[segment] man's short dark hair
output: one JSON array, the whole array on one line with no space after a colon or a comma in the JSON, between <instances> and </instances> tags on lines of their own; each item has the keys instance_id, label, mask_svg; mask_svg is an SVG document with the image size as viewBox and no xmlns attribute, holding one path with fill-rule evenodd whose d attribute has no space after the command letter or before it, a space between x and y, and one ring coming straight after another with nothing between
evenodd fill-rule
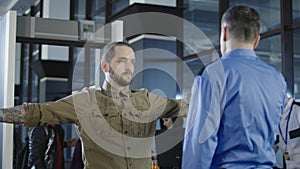
<instances>
[{"instance_id":1,"label":"man's short dark hair","mask_svg":"<svg viewBox=\"0 0 300 169\"><path fill-rule=\"evenodd\" d=\"M131 47L128 43L119 41L117 42L111 42L104 46L101 52L101 60L110 63L112 59L113 58L115 53L114 48L117 46L127 46L131 48Z\"/></svg>"},{"instance_id":2,"label":"man's short dark hair","mask_svg":"<svg viewBox=\"0 0 300 169\"><path fill-rule=\"evenodd\" d=\"M255 9L245 6L234 6L236 7L229 8L224 14L222 18L222 23L223 25L224 23L228 30L230 35L231 35L236 39L246 43L250 42L254 42L259 33L260 29L260 17L258 13Z\"/></svg>"}]
</instances>

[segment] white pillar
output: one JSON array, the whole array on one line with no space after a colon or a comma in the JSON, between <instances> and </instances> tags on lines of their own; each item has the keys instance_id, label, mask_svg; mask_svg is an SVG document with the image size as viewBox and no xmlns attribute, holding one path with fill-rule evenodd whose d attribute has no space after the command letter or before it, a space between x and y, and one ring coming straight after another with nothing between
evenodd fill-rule
<instances>
[{"instance_id":1,"label":"white pillar","mask_svg":"<svg viewBox=\"0 0 300 169\"><path fill-rule=\"evenodd\" d=\"M12 107L14 104L14 95L15 77L14 79L15 71L15 57L16 35L16 18L17 14L16 11L9 11L0 21L0 77L1 81L0 86L0 107L3 108ZM13 169L13 124L0 123L0 134L2 139L0 141L1 165L3 169Z\"/></svg>"},{"instance_id":2,"label":"white pillar","mask_svg":"<svg viewBox=\"0 0 300 169\"><path fill-rule=\"evenodd\" d=\"M123 21L119 20L115 20L117 21L112 22L111 27L111 41L122 41L124 39L123 36L124 29L123 28Z\"/></svg>"}]
</instances>

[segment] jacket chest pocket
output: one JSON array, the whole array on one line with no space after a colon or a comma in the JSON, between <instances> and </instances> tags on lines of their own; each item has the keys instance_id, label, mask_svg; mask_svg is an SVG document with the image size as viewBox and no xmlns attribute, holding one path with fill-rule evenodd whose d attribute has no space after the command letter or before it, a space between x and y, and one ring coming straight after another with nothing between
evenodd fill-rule
<instances>
[{"instance_id":1,"label":"jacket chest pocket","mask_svg":"<svg viewBox=\"0 0 300 169\"><path fill-rule=\"evenodd\" d=\"M120 115L117 111L116 109L104 109L100 111L102 112L101 113L103 118L102 123L104 123L103 126L106 132L113 134L115 132L121 132L121 125L120 127L121 122Z\"/></svg>"},{"instance_id":2,"label":"jacket chest pocket","mask_svg":"<svg viewBox=\"0 0 300 169\"><path fill-rule=\"evenodd\" d=\"M152 137L154 134L155 128L155 124L157 123L153 122L149 122L151 123L132 123L131 132L133 133L133 137L137 137L141 138Z\"/></svg>"},{"instance_id":3,"label":"jacket chest pocket","mask_svg":"<svg viewBox=\"0 0 300 169\"><path fill-rule=\"evenodd\" d=\"M145 111L149 109L151 105L148 99L143 97L142 98L136 97L138 98L131 98L131 103L130 103L133 108L139 111Z\"/></svg>"}]
</instances>

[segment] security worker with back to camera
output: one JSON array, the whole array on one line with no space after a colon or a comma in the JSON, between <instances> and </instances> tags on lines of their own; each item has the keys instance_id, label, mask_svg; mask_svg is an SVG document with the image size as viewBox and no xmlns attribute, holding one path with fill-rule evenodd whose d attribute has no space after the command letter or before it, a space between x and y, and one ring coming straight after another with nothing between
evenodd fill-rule
<instances>
[{"instance_id":1,"label":"security worker with back to camera","mask_svg":"<svg viewBox=\"0 0 300 169\"><path fill-rule=\"evenodd\" d=\"M201 76L196 76L192 89L184 141L182 165L184 169L209 169L224 168L233 169L272 168L275 164L275 153L273 149L277 127L286 103L286 83L281 73L273 67L265 63L258 58L254 51L257 46L260 39L259 31L260 29L260 17L258 13L255 9L245 6L236 6L227 10L222 17L220 42L221 50L223 56L218 60L207 66Z\"/></svg>"},{"instance_id":2,"label":"security worker with back to camera","mask_svg":"<svg viewBox=\"0 0 300 169\"><path fill-rule=\"evenodd\" d=\"M83 143L84 160L85 167L89 169L93 168L97 169L101 168L106 169L146 169L151 167L151 145L155 131L156 119L181 115L186 115L187 111L187 106L184 101L169 99L150 93L146 89L136 90L130 90L129 85L132 79L134 69L135 57L133 49L127 43L121 42L113 42L108 44L103 48L102 53L101 67L105 74L105 81L100 89L93 89L85 88L80 92L58 100L54 102L25 104L0 110L1 121L12 123L22 123L26 126L34 126L47 124L70 123L74 123L78 126L78 131Z\"/></svg>"}]
</instances>

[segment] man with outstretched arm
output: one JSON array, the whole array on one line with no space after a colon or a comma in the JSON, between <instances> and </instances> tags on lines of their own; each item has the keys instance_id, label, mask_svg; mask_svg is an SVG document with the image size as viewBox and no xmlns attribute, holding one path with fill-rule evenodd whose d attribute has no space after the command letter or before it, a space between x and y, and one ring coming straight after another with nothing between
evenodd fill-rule
<instances>
[{"instance_id":1,"label":"man with outstretched arm","mask_svg":"<svg viewBox=\"0 0 300 169\"><path fill-rule=\"evenodd\" d=\"M84 153L83 160L86 168L104 169L150 169L151 165L151 145L155 131L156 120L160 118L186 115L187 111L187 106L185 102L178 100L165 98L148 92L146 89L134 90L129 89L129 85L132 79L134 69L135 57L133 49L127 43L121 42L113 42L106 45L102 50L101 57L101 67L105 75L105 80L101 88L97 89L86 88L77 93L58 100L53 102L24 104L20 106L4 109L1 110L2 121L14 123L23 123L27 126L33 126L49 124L74 123L78 126L78 134L80 135L83 145L82 149Z\"/></svg>"}]
</instances>

